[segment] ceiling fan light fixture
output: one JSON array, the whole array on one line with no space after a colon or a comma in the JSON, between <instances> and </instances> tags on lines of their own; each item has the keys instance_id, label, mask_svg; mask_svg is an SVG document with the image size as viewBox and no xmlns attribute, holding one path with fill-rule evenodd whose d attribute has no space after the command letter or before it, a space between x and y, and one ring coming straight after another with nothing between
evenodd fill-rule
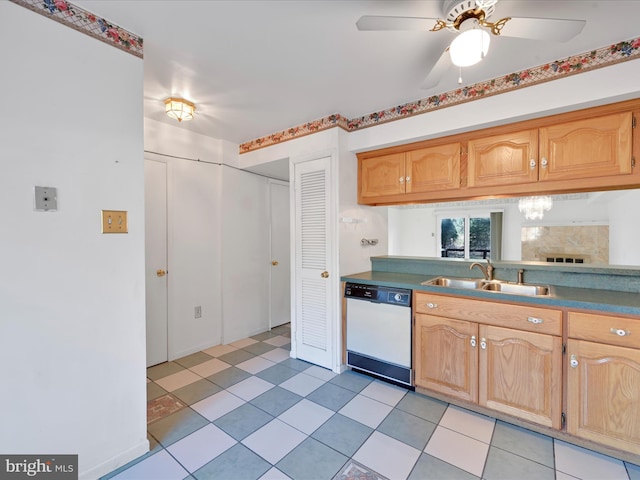
<instances>
[{"instance_id":1,"label":"ceiling fan light fixture","mask_svg":"<svg viewBox=\"0 0 640 480\"><path fill-rule=\"evenodd\" d=\"M488 32L479 28L472 28L461 33L454 39L449 48L450 57L453 64L459 67L467 67L475 64L479 62L485 57L488 52L490 43L490 36Z\"/></svg>"},{"instance_id":2,"label":"ceiling fan light fixture","mask_svg":"<svg viewBox=\"0 0 640 480\"><path fill-rule=\"evenodd\" d=\"M170 97L164 101L166 114L170 117L175 119L179 122L193 119L195 110L195 104L191 102L181 98Z\"/></svg>"}]
</instances>

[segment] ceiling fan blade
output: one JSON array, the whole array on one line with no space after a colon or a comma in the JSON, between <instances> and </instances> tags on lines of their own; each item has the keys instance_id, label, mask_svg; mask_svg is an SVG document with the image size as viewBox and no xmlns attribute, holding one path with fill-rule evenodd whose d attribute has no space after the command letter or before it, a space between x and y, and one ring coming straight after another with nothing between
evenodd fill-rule
<instances>
[{"instance_id":1,"label":"ceiling fan blade","mask_svg":"<svg viewBox=\"0 0 640 480\"><path fill-rule=\"evenodd\" d=\"M448 45L442 54L424 80L421 85L421 89L430 89L436 87L440 82L446 71L451 68L452 64L449 52L449 48Z\"/></svg>"},{"instance_id":2,"label":"ceiling fan blade","mask_svg":"<svg viewBox=\"0 0 640 480\"><path fill-rule=\"evenodd\" d=\"M428 31L434 26L437 19L432 18L416 17L379 16L370 16L366 15L361 17L356 23L358 30L363 31Z\"/></svg>"},{"instance_id":3,"label":"ceiling fan blade","mask_svg":"<svg viewBox=\"0 0 640 480\"><path fill-rule=\"evenodd\" d=\"M500 34L502 36L555 41L560 42L565 42L573 38L581 32L587 22L583 20L555 19L545 18L535 18L513 17L504 26Z\"/></svg>"}]
</instances>

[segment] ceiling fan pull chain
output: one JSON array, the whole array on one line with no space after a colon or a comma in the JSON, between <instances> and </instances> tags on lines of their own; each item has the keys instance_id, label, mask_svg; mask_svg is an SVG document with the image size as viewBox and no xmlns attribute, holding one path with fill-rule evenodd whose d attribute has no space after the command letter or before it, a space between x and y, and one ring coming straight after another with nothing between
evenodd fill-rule
<instances>
[{"instance_id":1,"label":"ceiling fan pull chain","mask_svg":"<svg viewBox=\"0 0 640 480\"><path fill-rule=\"evenodd\" d=\"M458 84L462 85L462 75L461 71L462 67L459 67L459 73Z\"/></svg>"}]
</instances>

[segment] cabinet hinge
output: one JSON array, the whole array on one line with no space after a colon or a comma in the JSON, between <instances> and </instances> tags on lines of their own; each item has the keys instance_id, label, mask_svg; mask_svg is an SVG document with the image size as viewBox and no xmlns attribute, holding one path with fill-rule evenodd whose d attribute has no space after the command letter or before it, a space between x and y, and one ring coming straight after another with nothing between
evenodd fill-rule
<instances>
[{"instance_id":1,"label":"cabinet hinge","mask_svg":"<svg viewBox=\"0 0 640 480\"><path fill-rule=\"evenodd\" d=\"M562 346L562 354L566 354L566 343L563 343Z\"/></svg>"},{"instance_id":2,"label":"cabinet hinge","mask_svg":"<svg viewBox=\"0 0 640 480\"><path fill-rule=\"evenodd\" d=\"M566 415L563 411L561 414L561 427L564 428L566 424Z\"/></svg>"},{"instance_id":3,"label":"cabinet hinge","mask_svg":"<svg viewBox=\"0 0 640 480\"><path fill-rule=\"evenodd\" d=\"M631 166L634 167L635 167L636 163L635 157L632 157L631 160Z\"/></svg>"},{"instance_id":4,"label":"cabinet hinge","mask_svg":"<svg viewBox=\"0 0 640 480\"><path fill-rule=\"evenodd\" d=\"M636 128L636 117L634 116L632 116L632 128Z\"/></svg>"}]
</instances>

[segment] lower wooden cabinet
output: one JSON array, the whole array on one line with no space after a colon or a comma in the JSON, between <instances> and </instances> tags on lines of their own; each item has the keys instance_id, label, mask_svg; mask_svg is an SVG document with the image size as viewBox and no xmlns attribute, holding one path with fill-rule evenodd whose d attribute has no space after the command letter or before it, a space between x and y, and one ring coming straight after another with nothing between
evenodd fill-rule
<instances>
[{"instance_id":1,"label":"lower wooden cabinet","mask_svg":"<svg viewBox=\"0 0 640 480\"><path fill-rule=\"evenodd\" d=\"M568 368L567 373L567 433L625 451L640 455L640 347L640 333L637 319L569 312L569 337L567 347Z\"/></svg>"},{"instance_id":2,"label":"lower wooden cabinet","mask_svg":"<svg viewBox=\"0 0 640 480\"><path fill-rule=\"evenodd\" d=\"M552 428L561 428L562 402L562 341L561 337L502 328L486 325L479 325L479 404L486 407Z\"/></svg>"},{"instance_id":3,"label":"lower wooden cabinet","mask_svg":"<svg viewBox=\"0 0 640 480\"><path fill-rule=\"evenodd\" d=\"M461 297L414 292L414 362L416 387L469 403L535 424L558 430L576 441L583 440L589 445L599 445L640 457L640 321L639 317L608 315L596 312L565 311L566 331L562 329L562 310L479 300ZM563 332L567 348L563 354Z\"/></svg>"},{"instance_id":4,"label":"lower wooden cabinet","mask_svg":"<svg viewBox=\"0 0 640 480\"><path fill-rule=\"evenodd\" d=\"M549 427L561 429L562 401L562 338L558 336L487 324L493 322L497 324L518 324L515 312L524 307L497 304L493 315L489 314L492 303L461 299L457 306L458 317L467 317L475 312L476 318L482 317L482 323L430 314L415 313L414 341L416 386L470 402ZM445 313L453 310L447 307L452 301L451 297L417 294L418 298L414 305L431 305L434 310ZM549 317L555 317L558 312L549 310ZM550 328L539 323L540 328Z\"/></svg>"},{"instance_id":5,"label":"lower wooden cabinet","mask_svg":"<svg viewBox=\"0 0 640 480\"><path fill-rule=\"evenodd\" d=\"M477 323L421 314L416 314L414 336L416 357L414 362L415 368L415 381L416 385L446 394L466 401L477 402L478 396L478 378L477 367L478 363L477 344L478 327Z\"/></svg>"}]
</instances>

